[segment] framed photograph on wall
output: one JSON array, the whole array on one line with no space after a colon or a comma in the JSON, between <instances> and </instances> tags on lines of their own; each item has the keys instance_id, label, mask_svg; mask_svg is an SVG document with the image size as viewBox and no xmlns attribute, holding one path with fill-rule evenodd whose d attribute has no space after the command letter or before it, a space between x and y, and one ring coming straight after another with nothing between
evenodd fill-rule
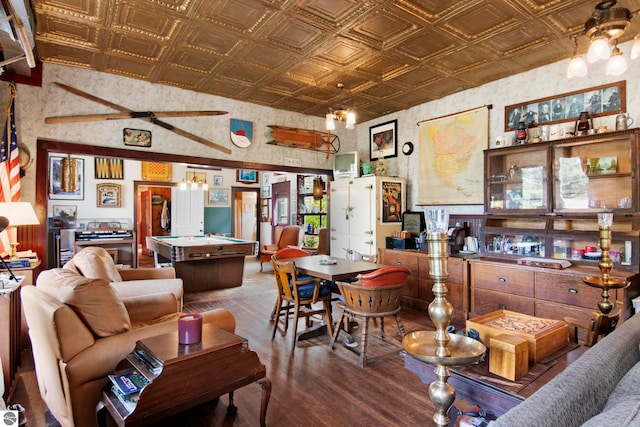
<instances>
[{"instance_id":1,"label":"framed photograph on wall","mask_svg":"<svg viewBox=\"0 0 640 427\"><path fill-rule=\"evenodd\" d=\"M97 184L97 207L121 207L121 185L117 184L109 183L104 183L102 184Z\"/></svg>"},{"instance_id":2,"label":"framed photograph on wall","mask_svg":"<svg viewBox=\"0 0 640 427\"><path fill-rule=\"evenodd\" d=\"M383 159L397 157L397 120L393 120L382 124L370 127L370 159L373 160Z\"/></svg>"},{"instance_id":3,"label":"framed photograph on wall","mask_svg":"<svg viewBox=\"0 0 640 427\"><path fill-rule=\"evenodd\" d=\"M258 181L258 171L254 170L237 169L237 182L246 183L257 183Z\"/></svg>"},{"instance_id":4,"label":"framed photograph on wall","mask_svg":"<svg viewBox=\"0 0 640 427\"><path fill-rule=\"evenodd\" d=\"M147 147L151 147L152 141L152 136L151 131L127 128L123 128L123 140L124 144L128 146Z\"/></svg>"},{"instance_id":5,"label":"framed photograph on wall","mask_svg":"<svg viewBox=\"0 0 640 427\"><path fill-rule=\"evenodd\" d=\"M215 175L214 178L214 185L215 187L219 187L223 185L223 176L219 175Z\"/></svg>"},{"instance_id":6,"label":"framed photograph on wall","mask_svg":"<svg viewBox=\"0 0 640 427\"><path fill-rule=\"evenodd\" d=\"M68 157L67 158L51 156L49 159L49 199L56 200L84 200L84 159ZM63 173L66 178L63 181Z\"/></svg>"},{"instance_id":7,"label":"framed photograph on wall","mask_svg":"<svg viewBox=\"0 0 640 427\"><path fill-rule=\"evenodd\" d=\"M73 205L53 205L53 213L54 221L60 221L61 227L74 227L76 223L77 215L77 206Z\"/></svg>"},{"instance_id":8,"label":"framed photograph on wall","mask_svg":"<svg viewBox=\"0 0 640 427\"><path fill-rule=\"evenodd\" d=\"M213 188L208 190L208 194L207 205L210 206L222 207L226 206L230 206L229 198L230 198L230 188Z\"/></svg>"}]
</instances>

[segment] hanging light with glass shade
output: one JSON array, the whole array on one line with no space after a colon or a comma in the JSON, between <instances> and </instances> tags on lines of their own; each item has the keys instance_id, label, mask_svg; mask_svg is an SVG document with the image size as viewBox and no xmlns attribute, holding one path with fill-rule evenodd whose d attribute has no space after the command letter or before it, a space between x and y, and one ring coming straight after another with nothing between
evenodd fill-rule
<instances>
[{"instance_id":1,"label":"hanging light with glass shade","mask_svg":"<svg viewBox=\"0 0 640 427\"><path fill-rule=\"evenodd\" d=\"M315 177L313 181L313 198L317 200L323 198L324 194L324 182L321 177Z\"/></svg>"},{"instance_id":2,"label":"hanging light with glass shade","mask_svg":"<svg viewBox=\"0 0 640 427\"><path fill-rule=\"evenodd\" d=\"M586 56L589 63L594 63L601 60L608 60L605 73L609 75L619 76L627 70L627 62L618 46L618 41L629 27L633 16L639 11L632 12L628 9L623 7L614 7L618 2L614 0L604 0L597 3L591 17L585 22L583 34L590 40L590 45ZM586 65L581 57L577 58L577 41L576 49L567 69L567 78L586 76ZM640 54L640 39L636 35L631 54L631 59L637 58ZM612 43L614 46L613 50L609 47Z\"/></svg>"},{"instance_id":3,"label":"hanging light with glass shade","mask_svg":"<svg viewBox=\"0 0 640 427\"><path fill-rule=\"evenodd\" d=\"M336 129L335 121L344 122L346 129L353 129L356 122L356 117L355 113L348 107L341 106L337 108L329 108L329 111L326 115L326 129L330 131ZM339 83L335 86L342 92L344 88L344 83Z\"/></svg>"}]
</instances>

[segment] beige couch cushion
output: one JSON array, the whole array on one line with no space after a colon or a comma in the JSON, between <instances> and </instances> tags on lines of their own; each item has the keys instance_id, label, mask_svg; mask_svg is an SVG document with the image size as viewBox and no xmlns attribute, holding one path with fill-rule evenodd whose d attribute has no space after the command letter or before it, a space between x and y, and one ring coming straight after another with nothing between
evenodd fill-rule
<instances>
[{"instance_id":1,"label":"beige couch cushion","mask_svg":"<svg viewBox=\"0 0 640 427\"><path fill-rule=\"evenodd\" d=\"M37 288L56 298L71 307L83 321L96 337L106 337L129 331L131 327L131 322L123 301L107 280L99 279L92 279L80 276L72 271L58 268L44 271L37 278Z\"/></svg>"},{"instance_id":2,"label":"beige couch cushion","mask_svg":"<svg viewBox=\"0 0 640 427\"><path fill-rule=\"evenodd\" d=\"M116 282L123 281L112 258L104 248L100 247L87 247L82 250L73 256L72 260L75 267L80 273L84 277L93 279L98 278L103 279L109 282Z\"/></svg>"}]
</instances>

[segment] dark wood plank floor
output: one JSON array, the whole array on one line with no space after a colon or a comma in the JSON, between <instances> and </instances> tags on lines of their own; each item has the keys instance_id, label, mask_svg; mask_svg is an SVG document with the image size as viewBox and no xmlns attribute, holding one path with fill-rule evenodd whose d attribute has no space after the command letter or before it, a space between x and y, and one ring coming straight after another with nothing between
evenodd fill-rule
<instances>
[{"instance_id":1,"label":"dark wood plank floor","mask_svg":"<svg viewBox=\"0 0 640 427\"><path fill-rule=\"evenodd\" d=\"M407 426L432 424L433 407L428 397L428 385L422 383L418 377L404 369L400 343L395 324L392 319L385 323L386 336L396 342L395 346L373 339L370 355L392 351L389 356L375 361L364 369L359 367L356 355L340 345L333 351L329 346L329 336L322 336L300 343L294 352L290 353L290 337L277 334L275 340L271 340L272 324L268 321L276 296L273 273L267 265L264 273L259 273L259 263L252 257L247 259L243 286L231 289L187 294L185 298L185 311L198 312L213 308L224 307L232 311L237 319L236 333L248 340L250 348L257 352L272 382L272 394L267 416L267 425L274 426L323 425L328 426ZM256 383L236 391L234 399L239 411L234 415L226 415L227 396L223 396L217 403L205 404L169 421L166 425L213 426L258 426L261 389ZM12 400L26 407L29 427L55 426L40 398L29 352L24 351L24 360ZM401 314L406 331L433 329L426 313L403 308ZM334 317L340 312L336 309Z\"/></svg>"}]
</instances>

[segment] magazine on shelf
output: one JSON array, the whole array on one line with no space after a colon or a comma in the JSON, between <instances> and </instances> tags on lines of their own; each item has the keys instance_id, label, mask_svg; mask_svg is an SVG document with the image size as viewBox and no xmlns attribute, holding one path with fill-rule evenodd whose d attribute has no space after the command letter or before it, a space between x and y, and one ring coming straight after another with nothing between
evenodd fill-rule
<instances>
[{"instance_id":1,"label":"magazine on shelf","mask_svg":"<svg viewBox=\"0 0 640 427\"><path fill-rule=\"evenodd\" d=\"M118 386L114 385L112 387L112 391L129 412L133 411L135 408L139 399L139 393L135 393L125 394L121 392Z\"/></svg>"},{"instance_id":2,"label":"magazine on shelf","mask_svg":"<svg viewBox=\"0 0 640 427\"><path fill-rule=\"evenodd\" d=\"M108 376L109 378L114 385L124 394L130 394L139 392L142 388L150 382L147 378L136 369L131 369Z\"/></svg>"},{"instance_id":3,"label":"magazine on shelf","mask_svg":"<svg viewBox=\"0 0 640 427\"><path fill-rule=\"evenodd\" d=\"M152 374L156 375L162 370L162 366L161 362L156 359L143 349L136 349L131 355L134 359L140 363Z\"/></svg>"}]
</instances>

